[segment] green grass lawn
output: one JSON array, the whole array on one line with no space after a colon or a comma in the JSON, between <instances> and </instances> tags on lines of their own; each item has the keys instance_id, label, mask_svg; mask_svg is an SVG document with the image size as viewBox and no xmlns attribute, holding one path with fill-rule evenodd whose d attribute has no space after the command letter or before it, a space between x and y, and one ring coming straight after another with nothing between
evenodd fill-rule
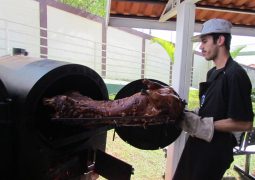
<instances>
[{"instance_id":1,"label":"green grass lawn","mask_svg":"<svg viewBox=\"0 0 255 180\"><path fill-rule=\"evenodd\" d=\"M165 154L162 149L151 151L147 150L141 150L131 146L125 142L116 134L113 142L113 130L107 132L107 141L106 152L128 163L133 166L134 170L134 175L130 176L132 180L163 180L162 175L163 177L165 171L166 161ZM241 156L235 156L234 161L229 169L225 174L224 177L232 177L231 179L241 180L245 180L244 178L240 177L238 173L233 170L234 163L239 166L244 167L245 160L243 155ZM189 95L189 99L188 108L193 109L198 106L199 102L198 101L198 90L191 90ZM251 173L255 174L255 155L252 155L251 160L251 168L250 166ZM253 103L253 109L255 113L255 103ZM112 98L115 96L113 95L110 97ZM105 179L100 177L99 179Z\"/></svg>"},{"instance_id":2,"label":"green grass lawn","mask_svg":"<svg viewBox=\"0 0 255 180\"><path fill-rule=\"evenodd\" d=\"M112 130L108 132L107 137L107 143L106 152L129 164L133 166L134 170L134 175L131 176L131 179L136 180L158 180L163 179L162 177L164 174L166 161L165 154L162 150L141 150L134 147L126 143L116 134L113 142L113 130Z\"/></svg>"}]
</instances>

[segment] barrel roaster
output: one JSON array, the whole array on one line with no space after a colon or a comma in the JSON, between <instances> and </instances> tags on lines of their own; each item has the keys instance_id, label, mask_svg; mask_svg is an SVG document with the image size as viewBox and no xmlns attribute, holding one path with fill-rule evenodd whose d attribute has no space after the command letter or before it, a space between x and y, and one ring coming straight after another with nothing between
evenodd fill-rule
<instances>
[{"instance_id":1,"label":"barrel roaster","mask_svg":"<svg viewBox=\"0 0 255 180\"><path fill-rule=\"evenodd\" d=\"M24 179L28 180L53 179L74 179L79 177L84 174L88 173L92 170L109 179L130 179L132 172L132 166L126 163L104 153L106 142L106 134L107 130L114 128L121 138L128 143L141 149L155 149L162 148L170 144L179 136L180 132L176 127L171 124L160 124L146 127L126 126L103 126L87 129L80 126L75 119L66 122L62 119L61 123L53 123L48 109L42 103L43 97L50 97L70 91L78 91L91 98L97 100L108 100L108 94L106 86L101 77L93 70L85 66L65 62L46 59L40 59L23 56L8 56L0 58L0 125L1 135L0 139L2 146L0 155L2 160L0 168L1 172L0 176L6 179ZM121 98L129 96L145 88L140 79L127 85L117 94L116 98Z\"/></svg>"}]
</instances>

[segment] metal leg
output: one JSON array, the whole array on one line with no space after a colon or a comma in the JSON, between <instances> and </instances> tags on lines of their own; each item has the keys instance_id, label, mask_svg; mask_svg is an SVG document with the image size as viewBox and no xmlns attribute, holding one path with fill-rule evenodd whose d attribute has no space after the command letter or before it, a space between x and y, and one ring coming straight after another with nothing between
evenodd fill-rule
<instances>
[{"instance_id":1,"label":"metal leg","mask_svg":"<svg viewBox=\"0 0 255 180\"><path fill-rule=\"evenodd\" d=\"M234 169L238 172L242 174L243 176L247 177L252 180L255 180L255 177L249 173L250 163L250 154L246 154L245 159L245 165L244 169L243 169L236 165L234 165Z\"/></svg>"},{"instance_id":2,"label":"metal leg","mask_svg":"<svg viewBox=\"0 0 255 180\"><path fill-rule=\"evenodd\" d=\"M248 175L249 174L250 164L250 154L247 154L245 157L245 171Z\"/></svg>"}]
</instances>

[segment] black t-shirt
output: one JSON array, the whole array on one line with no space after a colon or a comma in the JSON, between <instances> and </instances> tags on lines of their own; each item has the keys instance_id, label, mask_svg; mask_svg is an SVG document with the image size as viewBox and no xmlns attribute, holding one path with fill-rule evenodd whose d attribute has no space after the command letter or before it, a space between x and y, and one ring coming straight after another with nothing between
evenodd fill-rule
<instances>
[{"instance_id":1,"label":"black t-shirt","mask_svg":"<svg viewBox=\"0 0 255 180\"><path fill-rule=\"evenodd\" d=\"M208 86L207 89L200 93L200 105L201 105L199 114L203 117L212 117L216 120L227 118L231 118L239 120L249 121L253 121L253 116L251 96L251 92L252 86L249 78L245 70L236 62L229 58L225 67L221 69L216 70L215 67L208 71L206 85Z\"/></svg>"}]
</instances>

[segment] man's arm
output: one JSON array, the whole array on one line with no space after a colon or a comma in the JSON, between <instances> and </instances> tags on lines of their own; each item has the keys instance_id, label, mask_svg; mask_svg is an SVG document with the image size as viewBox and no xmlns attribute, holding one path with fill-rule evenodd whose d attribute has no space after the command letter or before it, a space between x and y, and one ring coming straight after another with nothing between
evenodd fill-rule
<instances>
[{"instance_id":1,"label":"man's arm","mask_svg":"<svg viewBox=\"0 0 255 180\"><path fill-rule=\"evenodd\" d=\"M214 129L218 131L226 132L243 131L248 131L252 130L253 124L253 122L247 121L243 121L230 118L226 119L219 120L214 122Z\"/></svg>"},{"instance_id":2,"label":"man's arm","mask_svg":"<svg viewBox=\"0 0 255 180\"><path fill-rule=\"evenodd\" d=\"M213 121L213 117L206 117L202 118L194 112L189 111L185 111L184 114L182 121L180 123L180 127L190 135L207 141L210 142L213 136L215 130L217 131L228 132L232 132L230 133L244 131L249 131L252 129L253 123L248 121L235 120L230 118L221 120Z\"/></svg>"}]
</instances>

